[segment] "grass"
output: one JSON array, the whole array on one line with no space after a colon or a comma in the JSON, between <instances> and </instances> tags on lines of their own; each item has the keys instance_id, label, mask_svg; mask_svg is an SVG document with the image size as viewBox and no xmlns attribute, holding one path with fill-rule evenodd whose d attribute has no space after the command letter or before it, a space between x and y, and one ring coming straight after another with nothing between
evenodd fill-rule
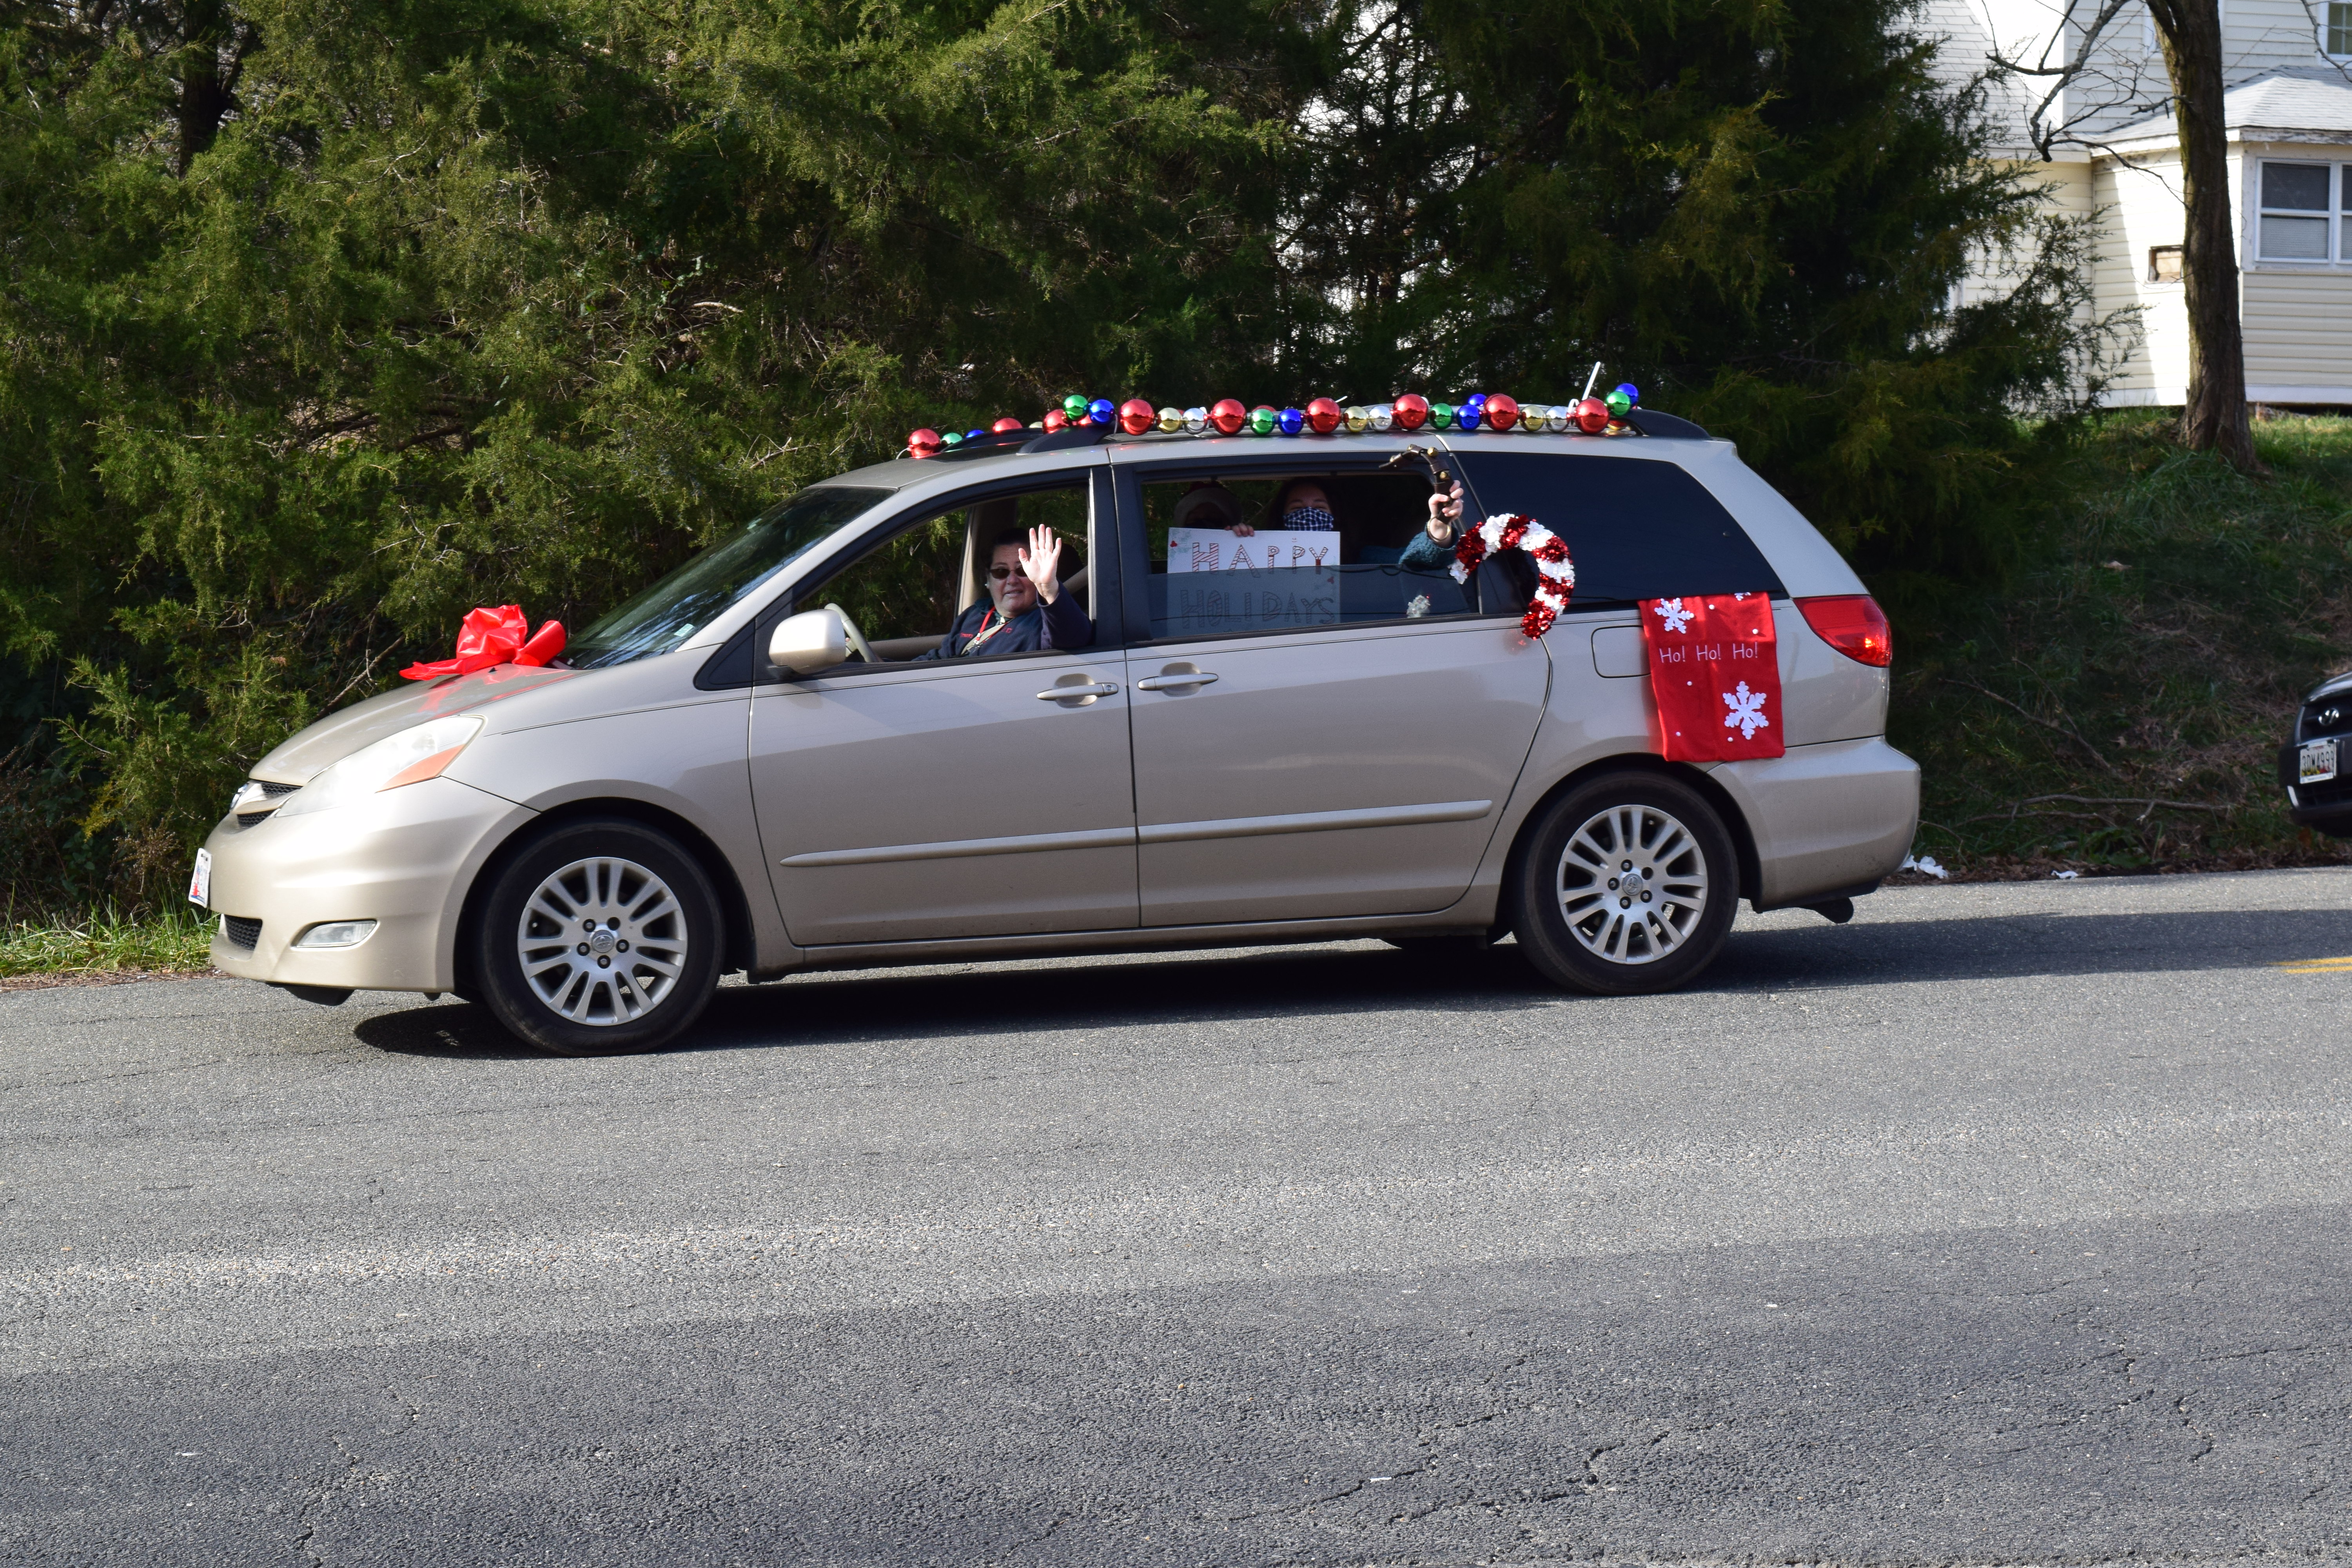
<instances>
[{"instance_id":1,"label":"grass","mask_svg":"<svg viewBox=\"0 0 2352 1568\"><path fill-rule=\"evenodd\" d=\"M61 977L95 976L129 973L190 973L208 970L213 922L190 913L174 912L130 921L95 915L72 924L15 923L0 929L0 982L35 975Z\"/></svg>"},{"instance_id":2,"label":"grass","mask_svg":"<svg viewBox=\"0 0 2352 1568\"><path fill-rule=\"evenodd\" d=\"M1999 588L1915 608L1899 633L1891 739L1923 763L1920 847L1962 875L2012 876L2336 863L2352 855L2288 823L2273 760L2305 689L2320 677L2352 666L2352 419L2289 417L2257 425L2257 443L2274 477L2250 480L2216 459L2181 452L2152 416L2115 416L2092 431L2071 465L2064 493L2050 498L2047 527L2024 568Z\"/></svg>"}]
</instances>

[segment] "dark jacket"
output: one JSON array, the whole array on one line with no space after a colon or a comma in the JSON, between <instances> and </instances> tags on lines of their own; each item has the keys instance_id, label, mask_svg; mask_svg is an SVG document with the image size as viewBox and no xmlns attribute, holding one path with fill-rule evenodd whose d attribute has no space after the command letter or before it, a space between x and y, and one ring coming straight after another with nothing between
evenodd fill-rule
<instances>
[{"instance_id":1,"label":"dark jacket","mask_svg":"<svg viewBox=\"0 0 2352 1568\"><path fill-rule=\"evenodd\" d=\"M1047 649L1073 650L1092 645L1096 629L1072 593L1065 590L1050 605L1042 602L987 638L971 657L982 658ZM925 660L966 657L966 647L992 615L992 602L986 599L965 609L939 647L918 657Z\"/></svg>"},{"instance_id":2,"label":"dark jacket","mask_svg":"<svg viewBox=\"0 0 2352 1568\"><path fill-rule=\"evenodd\" d=\"M1455 559L1454 546L1438 544L1430 537L1425 528L1415 531L1411 542L1403 550L1399 564L1409 571L1433 573L1449 571Z\"/></svg>"}]
</instances>

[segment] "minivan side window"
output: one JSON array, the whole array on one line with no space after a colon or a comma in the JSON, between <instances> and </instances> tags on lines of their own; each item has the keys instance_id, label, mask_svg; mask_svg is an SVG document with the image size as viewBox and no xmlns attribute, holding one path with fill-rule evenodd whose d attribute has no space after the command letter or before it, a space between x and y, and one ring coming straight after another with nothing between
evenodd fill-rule
<instances>
[{"instance_id":1,"label":"minivan side window","mask_svg":"<svg viewBox=\"0 0 2352 1568\"><path fill-rule=\"evenodd\" d=\"M1018 571L1018 554L1037 527L1051 530L1062 544L1057 573L1062 623L1076 635L1071 647L1091 645L1095 597L1087 566L1091 525L1090 485L1083 479L1017 491L992 489L903 517L854 557L773 604L708 662L696 683L705 689L725 689L782 678L759 653L777 623L794 612L834 605L862 633L866 645L831 675L933 662L1024 656L1053 643L1052 632L1038 633L1046 613L1033 597L1012 618L992 613L998 596L991 587Z\"/></svg>"},{"instance_id":2,"label":"minivan side window","mask_svg":"<svg viewBox=\"0 0 2352 1568\"><path fill-rule=\"evenodd\" d=\"M1309 630L1320 627L1476 614L1475 592L1452 580L1450 552L1413 547L1426 522L1429 483L1417 474L1278 472L1255 468L1223 474L1147 479L1140 485L1148 570L1149 635L1155 640Z\"/></svg>"},{"instance_id":3,"label":"minivan side window","mask_svg":"<svg viewBox=\"0 0 2352 1568\"><path fill-rule=\"evenodd\" d=\"M1566 541L1577 577L1570 609L1614 606L1643 599L1760 592L1781 597L1787 592L1762 554L1733 517L1696 479L1672 461L1559 454L1463 452L1453 454L1483 515L1508 512L1528 516Z\"/></svg>"}]
</instances>

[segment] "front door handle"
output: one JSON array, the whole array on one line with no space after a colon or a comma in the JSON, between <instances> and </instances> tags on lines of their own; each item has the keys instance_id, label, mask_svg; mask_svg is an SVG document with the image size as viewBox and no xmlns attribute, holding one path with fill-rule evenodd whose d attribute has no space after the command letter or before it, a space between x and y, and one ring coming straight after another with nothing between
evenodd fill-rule
<instances>
[{"instance_id":1,"label":"front door handle","mask_svg":"<svg viewBox=\"0 0 2352 1568\"><path fill-rule=\"evenodd\" d=\"M1215 682L1219 678L1215 673L1193 671L1168 673L1138 680L1135 684L1138 690L1156 691L1190 689Z\"/></svg>"},{"instance_id":2,"label":"front door handle","mask_svg":"<svg viewBox=\"0 0 2352 1568\"><path fill-rule=\"evenodd\" d=\"M1035 695L1042 700L1061 701L1072 700L1089 700L1096 698L1115 695L1121 689L1116 683L1090 682L1082 684L1060 685L1039 692Z\"/></svg>"}]
</instances>

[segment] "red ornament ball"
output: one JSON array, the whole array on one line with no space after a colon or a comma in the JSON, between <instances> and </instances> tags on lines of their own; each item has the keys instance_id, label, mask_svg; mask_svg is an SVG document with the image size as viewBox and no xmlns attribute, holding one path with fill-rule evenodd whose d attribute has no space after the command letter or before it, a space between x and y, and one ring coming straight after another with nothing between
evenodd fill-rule
<instances>
[{"instance_id":1,"label":"red ornament ball","mask_svg":"<svg viewBox=\"0 0 2352 1568\"><path fill-rule=\"evenodd\" d=\"M1060 431L1067 426L1070 422L1066 415L1058 407L1045 412L1043 421L1043 427L1049 433Z\"/></svg>"},{"instance_id":2,"label":"red ornament ball","mask_svg":"<svg viewBox=\"0 0 2352 1568\"><path fill-rule=\"evenodd\" d=\"M1023 423L1013 416L1003 416L995 420L991 426L992 431L998 434L1009 433L1024 428Z\"/></svg>"},{"instance_id":3,"label":"red ornament ball","mask_svg":"<svg viewBox=\"0 0 2352 1568\"><path fill-rule=\"evenodd\" d=\"M1225 398L1216 402L1208 412L1208 424L1222 435L1233 436L1240 433L1246 420L1248 411L1238 399Z\"/></svg>"},{"instance_id":4,"label":"red ornament ball","mask_svg":"<svg viewBox=\"0 0 2352 1568\"><path fill-rule=\"evenodd\" d=\"M1140 436L1155 428L1158 418L1156 409L1147 400L1138 398L1129 400L1120 405L1118 416L1120 430L1130 436Z\"/></svg>"},{"instance_id":5,"label":"red ornament ball","mask_svg":"<svg viewBox=\"0 0 2352 1568\"><path fill-rule=\"evenodd\" d=\"M1586 397L1576 404L1570 416L1571 424L1586 434L1598 435L1605 431L1610 423L1611 417L1607 405L1601 398Z\"/></svg>"},{"instance_id":6,"label":"red ornament ball","mask_svg":"<svg viewBox=\"0 0 2352 1568\"><path fill-rule=\"evenodd\" d=\"M1344 415L1339 405L1329 397L1316 397L1307 404L1304 412L1307 427L1319 436L1333 434L1344 421Z\"/></svg>"},{"instance_id":7,"label":"red ornament ball","mask_svg":"<svg viewBox=\"0 0 2352 1568\"><path fill-rule=\"evenodd\" d=\"M942 448L942 441L940 433L930 428L919 428L909 433L907 443L908 452L915 458L927 458L937 455Z\"/></svg>"},{"instance_id":8,"label":"red ornament ball","mask_svg":"<svg viewBox=\"0 0 2352 1568\"><path fill-rule=\"evenodd\" d=\"M1409 432L1421 428L1428 419L1429 405L1425 398L1417 394L1406 393L1394 399L1392 423L1397 429Z\"/></svg>"},{"instance_id":9,"label":"red ornament ball","mask_svg":"<svg viewBox=\"0 0 2352 1568\"><path fill-rule=\"evenodd\" d=\"M1506 395L1489 394L1482 404L1482 422L1496 431L1508 431L1519 423L1520 409L1515 399Z\"/></svg>"}]
</instances>

